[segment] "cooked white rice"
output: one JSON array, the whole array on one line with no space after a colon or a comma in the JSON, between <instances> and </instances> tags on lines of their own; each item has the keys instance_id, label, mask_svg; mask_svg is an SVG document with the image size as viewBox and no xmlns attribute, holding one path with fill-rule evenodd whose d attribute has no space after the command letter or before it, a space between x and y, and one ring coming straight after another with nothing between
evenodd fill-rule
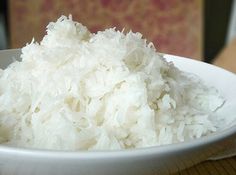
<instances>
[{"instance_id":1,"label":"cooked white rice","mask_svg":"<svg viewBox=\"0 0 236 175\"><path fill-rule=\"evenodd\" d=\"M196 76L190 75L179 70L171 63L166 62L164 58L157 53L152 43L147 43L140 33L124 32L117 31L113 28L91 34L86 27L79 23L72 21L71 17L62 16L55 23L51 22L47 27L47 33L40 43L34 41L22 48L22 61L16 61L4 70L0 70L0 142L16 146L62 150L87 150L124 149L144 147L174 143L201 137L217 130L217 126L214 117L214 111L223 104L223 100L215 89L205 86Z\"/></svg>"}]
</instances>

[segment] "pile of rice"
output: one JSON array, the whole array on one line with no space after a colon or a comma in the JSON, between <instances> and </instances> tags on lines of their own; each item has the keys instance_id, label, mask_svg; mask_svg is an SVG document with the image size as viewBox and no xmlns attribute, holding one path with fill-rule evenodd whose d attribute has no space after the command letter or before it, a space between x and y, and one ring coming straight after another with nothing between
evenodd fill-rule
<instances>
[{"instance_id":1,"label":"pile of rice","mask_svg":"<svg viewBox=\"0 0 236 175\"><path fill-rule=\"evenodd\" d=\"M0 143L23 147L63 150L98 150L127 149L175 143L204 136L217 130L217 123L213 113L223 104L224 100L214 88L208 87L194 75L190 75L179 70L171 63L166 62L164 58L157 53L152 43L147 43L140 33L124 32L117 31L113 28L91 34L86 27L79 23L73 21L71 17L62 16L55 22L51 22L47 27L47 33L39 44L33 41L22 48L22 61L15 61L4 70L0 70Z\"/></svg>"}]
</instances>

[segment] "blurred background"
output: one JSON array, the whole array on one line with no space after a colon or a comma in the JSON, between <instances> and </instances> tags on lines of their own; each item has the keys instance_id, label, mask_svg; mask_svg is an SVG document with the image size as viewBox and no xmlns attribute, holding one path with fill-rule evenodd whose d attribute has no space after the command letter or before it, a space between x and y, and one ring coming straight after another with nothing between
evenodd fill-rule
<instances>
[{"instance_id":1,"label":"blurred background","mask_svg":"<svg viewBox=\"0 0 236 175\"><path fill-rule=\"evenodd\" d=\"M173 54L200 60L218 65L236 73L236 41L234 41L236 34L236 5L235 0L229 0L225 1L219 0L128 0L94 0L90 1L82 0L0 0L0 49L18 48L22 47L34 37L39 42L45 33L45 28L50 21L54 21L62 15L67 15L72 14L74 20L78 21L89 28L93 32L110 27L115 27L120 30L124 29L142 33L144 37L153 42L159 52Z\"/></svg>"}]
</instances>

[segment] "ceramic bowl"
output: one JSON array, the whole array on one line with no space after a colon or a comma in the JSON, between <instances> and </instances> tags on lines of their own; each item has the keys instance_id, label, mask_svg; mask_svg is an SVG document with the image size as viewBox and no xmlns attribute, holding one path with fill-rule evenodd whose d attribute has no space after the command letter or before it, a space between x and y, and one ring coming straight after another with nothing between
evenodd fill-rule
<instances>
[{"instance_id":1,"label":"ceramic bowl","mask_svg":"<svg viewBox=\"0 0 236 175\"><path fill-rule=\"evenodd\" d=\"M163 174L169 174L191 166L207 159L220 151L224 150L236 137L236 125L232 123L228 127L222 130L205 137L186 142L175 144L138 149L115 151L81 151L75 152L55 151L19 148L0 145L0 174L23 175L81 175L140 175ZM236 75L223 69L216 67L212 65L186 58L170 55L165 55L166 59L174 62L174 64L182 70L188 72L193 73L199 76L208 84L217 88L227 101L226 102L221 112L224 117L236 117ZM4 68L13 61L12 57L19 58L20 50L4 50L0 52L0 67Z\"/></svg>"}]
</instances>

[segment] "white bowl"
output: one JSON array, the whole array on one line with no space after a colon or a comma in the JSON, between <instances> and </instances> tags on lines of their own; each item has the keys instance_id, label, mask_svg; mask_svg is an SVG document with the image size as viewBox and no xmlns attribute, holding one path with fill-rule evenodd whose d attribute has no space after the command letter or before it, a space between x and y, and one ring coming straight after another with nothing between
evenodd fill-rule
<instances>
[{"instance_id":1,"label":"white bowl","mask_svg":"<svg viewBox=\"0 0 236 175\"><path fill-rule=\"evenodd\" d=\"M236 125L228 126L228 128L205 137L182 143L147 148L118 151L80 151L76 152L54 151L30 149L16 148L14 147L0 146L0 173L5 175L10 174L31 175L29 174L40 175L44 175L48 174L53 175L107 175L116 174L123 175L132 174L136 175L159 174L169 174L203 161L220 151L225 149L227 145L231 143L236 138ZM227 101L221 112L224 117L236 117L236 75L232 73L209 64L181 57L169 55L165 55L166 59L174 62L174 64L182 70L196 74L202 78L208 84L217 88ZM0 67L4 68L12 61L12 57L19 58L20 50L6 50L4 51L0 51Z\"/></svg>"}]
</instances>

